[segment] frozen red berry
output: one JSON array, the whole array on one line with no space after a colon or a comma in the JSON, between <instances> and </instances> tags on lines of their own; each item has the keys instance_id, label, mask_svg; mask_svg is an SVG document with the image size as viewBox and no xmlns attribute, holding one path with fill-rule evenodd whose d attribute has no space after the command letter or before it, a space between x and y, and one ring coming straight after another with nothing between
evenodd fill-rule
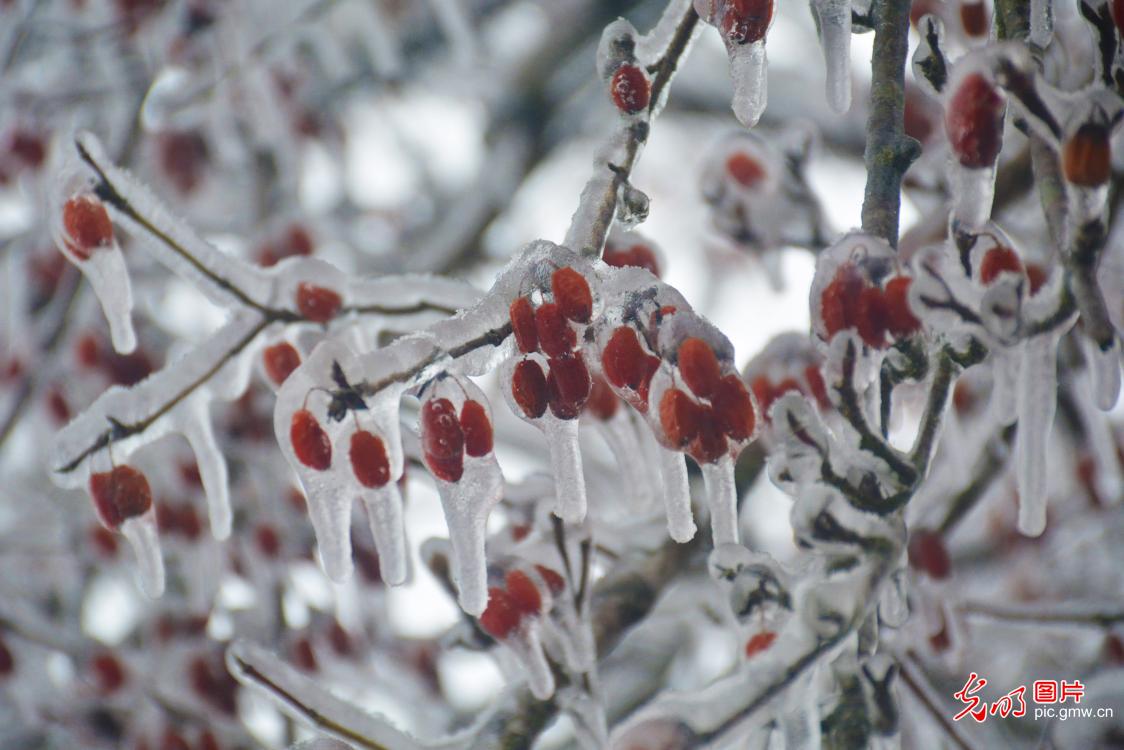
<instances>
[{"instance_id":1,"label":"frozen red berry","mask_svg":"<svg viewBox=\"0 0 1124 750\"><path fill-rule=\"evenodd\" d=\"M602 352L602 368L607 380L616 387L621 388L627 387L636 390L644 376L648 354L642 347L636 332L629 326L620 326L612 333Z\"/></svg>"},{"instance_id":2,"label":"frozen red berry","mask_svg":"<svg viewBox=\"0 0 1124 750\"><path fill-rule=\"evenodd\" d=\"M538 350L538 338L535 325L535 315L530 299L521 296L515 299L508 308L513 331L518 348L524 353L531 353Z\"/></svg>"},{"instance_id":3,"label":"frozen red berry","mask_svg":"<svg viewBox=\"0 0 1124 750\"><path fill-rule=\"evenodd\" d=\"M911 532L908 547L908 558L911 566L926 573L934 579L943 579L948 577L951 571L951 564L948 552L943 538L939 532L927 529L918 529Z\"/></svg>"},{"instance_id":4,"label":"frozen red berry","mask_svg":"<svg viewBox=\"0 0 1124 750\"><path fill-rule=\"evenodd\" d=\"M120 689L127 682L127 675L124 667L119 659L112 653L104 651L98 653L91 659L90 668L94 682L102 695L110 694Z\"/></svg>"},{"instance_id":5,"label":"frozen red berry","mask_svg":"<svg viewBox=\"0 0 1124 750\"><path fill-rule=\"evenodd\" d=\"M349 456L354 474L359 483L368 488L382 487L390 481L390 465L384 441L378 436L366 430L358 430L350 437Z\"/></svg>"},{"instance_id":6,"label":"frozen red berry","mask_svg":"<svg viewBox=\"0 0 1124 750\"><path fill-rule=\"evenodd\" d=\"M152 506L152 496L149 484L143 473L128 465L118 465L108 472L91 474L89 482L89 489L99 516L106 527L117 528L126 520L146 513Z\"/></svg>"},{"instance_id":7,"label":"frozen red berry","mask_svg":"<svg viewBox=\"0 0 1124 750\"><path fill-rule=\"evenodd\" d=\"M264 557L270 559L275 559L279 556L281 549L281 541L277 531L272 525L266 524L260 524L254 530L253 534L255 545L259 553Z\"/></svg>"},{"instance_id":8,"label":"frozen red berry","mask_svg":"<svg viewBox=\"0 0 1124 750\"><path fill-rule=\"evenodd\" d=\"M423 407L421 416L423 448L425 452L438 458L447 458L461 454L464 448L464 435L455 407L448 398L434 398L427 401Z\"/></svg>"},{"instance_id":9,"label":"frozen red berry","mask_svg":"<svg viewBox=\"0 0 1124 750\"><path fill-rule=\"evenodd\" d=\"M552 413L560 419L572 419L577 417L588 398L591 388L591 377L580 355L569 355L562 357L552 358L549 362L549 372L547 378L548 400Z\"/></svg>"},{"instance_id":10,"label":"frozen red berry","mask_svg":"<svg viewBox=\"0 0 1124 750\"><path fill-rule=\"evenodd\" d=\"M659 409L660 424L669 443L676 448L685 447L698 435L701 407L683 391L675 388L670 388L665 391L660 400Z\"/></svg>"},{"instance_id":11,"label":"frozen red berry","mask_svg":"<svg viewBox=\"0 0 1124 750\"><path fill-rule=\"evenodd\" d=\"M482 457L491 453L493 449L493 427L483 404L471 399L465 401L461 408L460 423L464 436L465 452L472 457Z\"/></svg>"},{"instance_id":12,"label":"frozen red berry","mask_svg":"<svg viewBox=\"0 0 1124 750\"><path fill-rule=\"evenodd\" d=\"M1085 123L1063 143L1061 158L1063 174L1070 183L1082 187L1093 188L1106 184L1111 176L1111 153L1110 132L1107 126L1091 123Z\"/></svg>"},{"instance_id":13,"label":"frozen red berry","mask_svg":"<svg viewBox=\"0 0 1124 750\"><path fill-rule=\"evenodd\" d=\"M708 407L700 407L698 434L691 443L688 450L689 454L699 463L714 463L727 453L728 446L722 417L718 414L716 409Z\"/></svg>"},{"instance_id":14,"label":"frozen red berry","mask_svg":"<svg viewBox=\"0 0 1124 750\"><path fill-rule=\"evenodd\" d=\"M885 286L884 295L887 314L887 328L893 336L900 338L914 334L920 327L920 321L913 313L908 300L908 294L912 279L905 276L898 276L891 279Z\"/></svg>"},{"instance_id":15,"label":"frozen red berry","mask_svg":"<svg viewBox=\"0 0 1124 750\"><path fill-rule=\"evenodd\" d=\"M508 595L512 603L521 616L535 616L541 613L543 606L541 592L529 576L521 570L515 569L508 571L505 577L505 584Z\"/></svg>"},{"instance_id":16,"label":"frozen red berry","mask_svg":"<svg viewBox=\"0 0 1124 750\"><path fill-rule=\"evenodd\" d=\"M521 619L519 609L506 590L493 586L489 591L488 605L479 618L480 627L487 633L498 640L505 639L517 629Z\"/></svg>"},{"instance_id":17,"label":"frozen red berry","mask_svg":"<svg viewBox=\"0 0 1124 750\"><path fill-rule=\"evenodd\" d=\"M512 394L514 399L528 418L536 419L544 415L548 402L547 380L541 366L535 361L527 359L518 363L514 370L512 378Z\"/></svg>"},{"instance_id":18,"label":"frozen red berry","mask_svg":"<svg viewBox=\"0 0 1124 750\"><path fill-rule=\"evenodd\" d=\"M692 337L683 341L678 348L678 368L684 381L694 394L703 398L709 398L721 379L721 372L718 360L711 346L702 339Z\"/></svg>"},{"instance_id":19,"label":"frozen red berry","mask_svg":"<svg viewBox=\"0 0 1124 750\"><path fill-rule=\"evenodd\" d=\"M646 109L649 105L651 89L647 76L639 67L629 64L623 64L615 71L610 81L610 92L614 103L619 110L627 114L636 114Z\"/></svg>"},{"instance_id":20,"label":"frozen red berry","mask_svg":"<svg viewBox=\"0 0 1124 750\"><path fill-rule=\"evenodd\" d=\"M70 198L63 207L63 225L66 235L65 242L69 251L80 261L88 260L94 252L113 245L113 227L103 202L94 195L87 194Z\"/></svg>"},{"instance_id":21,"label":"frozen red berry","mask_svg":"<svg viewBox=\"0 0 1124 750\"><path fill-rule=\"evenodd\" d=\"M288 377L301 363L301 356L294 346L285 340L266 348L263 353L263 363L268 377L277 385L281 385Z\"/></svg>"},{"instance_id":22,"label":"frozen red berry","mask_svg":"<svg viewBox=\"0 0 1124 750\"><path fill-rule=\"evenodd\" d=\"M754 43L764 39L773 16L773 0L727 0L721 17L721 29L726 39L735 44L741 45Z\"/></svg>"},{"instance_id":23,"label":"frozen red berry","mask_svg":"<svg viewBox=\"0 0 1124 750\"><path fill-rule=\"evenodd\" d=\"M840 265L832 279L821 293L821 316L828 339L840 331L856 325L859 298L865 285L862 276L852 263Z\"/></svg>"},{"instance_id":24,"label":"frozen red berry","mask_svg":"<svg viewBox=\"0 0 1124 750\"><path fill-rule=\"evenodd\" d=\"M297 459L305 466L320 471L326 470L331 466L332 452L330 439L309 409L300 409L294 413L291 420L290 439Z\"/></svg>"},{"instance_id":25,"label":"frozen red berry","mask_svg":"<svg viewBox=\"0 0 1124 750\"><path fill-rule=\"evenodd\" d=\"M756 417L751 397L741 378L734 374L729 374L719 382L712 395L711 402L723 433L736 441L748 440L753 433L756 423Z\"/></svg>"},{"instance_id":26,"label":"frozen red berry","mask_svg":"<svg viewBox=\"0 0 1124 750\"><path fill-rule=\"evenodd\" d=\"M308 320L317 323L326 323L336 316L342 305L342 298L338 293L330 289L304 282L297 285L296 300L298 309L302 316Z\"/></svg>"},{"instance_id":27,"label":"frozen red berry","mask_svg":"<svg viewBox=\"0 0 1124 750\"><path fill-rule=\"evenodd\" d=\"M979 273L981 282L988 286L995 281L1002 272L1023 273L1023 268L1021 261L1016 253L1012 248L1002 245L998 245L987 251L980 265Z\"/></svg>"},{"instance_id":28,"label":"frozen red berry","mask_svg":"<svg viewBox=\"0 0 1124 750\"><path fill-rule=\"evenodd\" d=\"M966 35L970 37L979 38L986 37L989 30L989 20L986 6L982 1L972 0L964 0L960 5L960 17L962 26Z\"/></svg>"},{"instance_id":29,"label":"frozen red berry","mask_svg":"<svg viewBox=\"0 0 1124 750\"><path fill-rule=\"evenodd\" d=\"M985 168L994 164L1002 145L1004 99L997 89L983 74L973 73L963 79L947 104L945 118L945 128L952 149L960 164L969 168Z\"/></svg>"},{"instance_id":30,"label":"frozen red berry","mask_svg":"<svg viewBox=\"0 0 1124 750\"><path fill-rule=\"evenodd\" d=\"M777 635L774 631L761 631L752 636L747 642L745 648L746 657L752 657L759 653L768 649L776 639Z\"/></svg>"},{"instance_id":31,"label":"frozen red berry","mask_svg":"<svg viewBox=\"0 0 1124 750\"><path fill-rule=\"evenodd\" d=\"M737 151L729 156L726 161L726 172L734 181L746 188L754 187L766 176L766 172L758 160L743 151Z\"/></svg>"},{"instance_id":32,"label":"frozen red berry","mask_svg":"<svg viewBox=\"0 0 1124 750\"><path fill-rule=\"evenodd\" d=\"M830 407L830 402L827 391L826 385L821 371L818 365L808 365L804 371L804 378L811 394L823 408Z\"/></svg>"},{"instance_id":33,"label":"frozen red berry","mask_svg":"<svg viewBox=\"0 0 1124 750\"><path fill-rule=\"evenodd\" d=\"M588 282L579 272L569 266L557 269L552 275L551 286L554 299L559 306L564 317L578 323L588 323L592 316L592 295Z\"/></svg>"},{"instance_id":34,"label":"frozen red berry","mask_svg":"<svg viewBox=\"0 0 1124 750\"><path fill-rule=\"evenodd\" d=\"M607 247L603 255L603 260L607 265L615 267L638 267L647 269L655 276L660 277L660 267L655 254L651 248L643 244L636 244L627 248Z\"/></svg>"},{"instance_id":35,"label":"frozen red berry","mask_svg":"<svg viewBox=\"0 0 1124 750\"><path fill-rule=\"evenodd\" d=\"M1031 295L1036 294L1045 284L1049 278L1049 273L1043 266L1033 263L1027 263L1025 269L1027 278L1029 283Z\"/></svg>"},{"instance_id":36,"label":"frozen red berry","mask_svg":"<svg viewBox=\"0 0 1124 750\"><path fill-rule=\"evenodd\" d=\"M552 595L557 596L565 589L565 581L560 573L552 569L542 565L535 565L535 569L546 584Z\"/></svg>"},{"instance_id":37,"label":"frozen red berry","mask_svg":"<svg viewBox=\"0 0 1124 750\"><path fill-rule=\"evenodd\" d=\"M866 345L875 348L882 348L886 343L885 339L889 321L889 309L882 289L878 287L866 287L859 294L856 327L860 336Z\"/></svg>"},{"instance_id":38,"label":"frozen red berry","mask_svg":"<svg viewBox=\"0 0 1124 750\"><path fill-rule=\"evenodd\" d=\"M571 352L576 344L576 335L565 316L560 305L556 303L545 303L538 308L535 313L535 323L537 335L542 351L550 357L557 357Z\"/></svg>"},{"instance_id":39,"label":"frozen red berry","mask_svg":"<svg viewBox=\"0 0 1124 750\"><path fill-rule=\"evenodd\" d=\"M593 377L589 398L586 403L586 410L596 418L603 421L609 420L616 412L619 407L620 402L616 395L604 380L599 377Z\"/></svg>"}]
</instances>

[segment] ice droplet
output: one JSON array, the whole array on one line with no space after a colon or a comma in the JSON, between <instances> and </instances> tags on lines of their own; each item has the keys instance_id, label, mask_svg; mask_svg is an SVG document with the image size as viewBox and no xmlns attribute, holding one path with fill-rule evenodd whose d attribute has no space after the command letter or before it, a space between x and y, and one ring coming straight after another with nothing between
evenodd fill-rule
<instances>
[{"instance_id":1,"label":"ice droplet","mask_svg":"<svg viewBox=\"0 0 1124 750\"><path fill-rule=\"evenodd\" d=\"M378 552L380 573L385 583L392 586L402 584L406 579L408 570L407 553L401 497L397 482L392 481L381 487L362 493L361 499L368 513L370 529Z\"/></svg>"},{"instance_id":2,"label":"ice droplet","mask_svg":"<svg viewBox=\"0 0 1124 750\"><path fill-rule=\"evenodd\" d=\"M732 47L729 52L730 70L734 86L732 108L738 120L747 127L754 127L765 110L767 99L767 60L764 41L759 41L750 44Z\"/></svg>"},{"instance_id":3,"label":"ice droplet","mask_svg":"<svg viewBox=\"0 0 1124 750\"><path fill-rule=\"evenodd\" d=\"M716 463L706 463L701 466L707 493L707 500L710 511L713 543L716 547L725 544L738 544L739 539L735 482L734 477L734 460L728 455L724 455Z\"/></svg>"},{"instance_id":4,"label":"ice droplet","mask_svg":"<svg viewBox=\"0 0 1124 750\"><path fill-rule=\"evenodd\" d=\"M850 0L813 0L812 6L819 20L819 31L826 64L826 91L828 103L836 113L844 113L849 110L851 102L851 82L850 53L852 30L852 13Z\"/></svg>"},{"instance_id":5,"label":"ice droplet","mask_svg":"<svg viewBox=\"0 0 1124 750\"><path fill-rule=\"evenodd\" d=\"M1016 476L1019 498L1018 529L1023 535L1034 537L1038 536L1045 530L1048 482L1047 447L1056 409L1056 395L1057 379L1056 365L1058 338L1055 333L1048 333L1022 343L1022 364L1018 377L1018 428L1016 436Z\"/></svg>"},{"instance_id":6,"label":"ice droplet","mask_svg":"<svg viewBox=\"0 0 1124 750\"><path fill-rule=\"evenodd\" d=\"M547 438L553 475L555 480L555 515L568 523L579 523L584 519L587 508L587 501L585 483L578 438L578 420L574 419L565 420L556 418L548 414L543 417L544 432Z\"/></svg>"},{"instance_id":7,"label":"ice droplet","mask_svg":"<svg viewBox=\"0 0 1124 750\"><path fill-rule=\"evenodd\" d=\"M661 458L660 467L669 535L677 542L684 543L692 539L698 529L693 519L686 463L683 454L661 447L659 449Z\"/></svg>"},{"instance_id":8,"label":"ice droplet","mask_svg":"<svg viewBox=\"0 0 1124 750\"><path fill-rule=\"evenodd\" d=\"M630 411L622 407L607 421L596 420L595 425L610 448L622 473L626 485L624 489L631 502L632 506L639 510L645 511L651 508L656 490L650 484L651 475L647 465L643 442L634 425Z\"/></svg>"},{"instance_id":9,"label":"ice droplet","mask_svg":"<svg viewBox=\"0 0 1124 750\"><path fill-rule=\"evenodd\" d=\"M155 517L155 511L151 510L140 516L128 519L120 526L120 530L132 547L137 560L142 588L146 595L153 598L160 597L165 590L165 572L160 542Z\"/></svg>"},{"instance_id":10,"label":"ice droplet","mask_svg":"<svg viewBox=\"0 0 1124 750\"><path fill-rule=\"evenodd\" d=\"M1121 364L1119 339L1114 338L1111 347L1102 350L1095 342L1087 340L1086 350L1090 366L1090 375L1094 400L1099 409L1107 412L1113 409L1119 397L1121 388Z\"/></svg>"}]
</instances>

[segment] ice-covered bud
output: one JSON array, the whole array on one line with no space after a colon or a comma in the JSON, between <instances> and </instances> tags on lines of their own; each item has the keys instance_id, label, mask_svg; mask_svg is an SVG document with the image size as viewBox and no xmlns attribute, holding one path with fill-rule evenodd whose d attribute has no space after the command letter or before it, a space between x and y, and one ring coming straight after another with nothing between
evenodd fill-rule
<instances>
[{"instance_id":1,"label":"ice-covered bud","mask_svg":"<svg viewBox=\"0 0 1124 750\"><path fill-rule=\"evenodd\" d=\"M929 529L917 529L911 532L907 549L910 566L924 572L934 579L943 579L948 577L951 571L951 562L943 537L939 532Z\"/></svg>"},{"instance_id":2,"label":"ice-covered bud","mask_svg":"<svg viewBox=\"0 0 1124 750\"><path fill-rule=\"evenodd\" d=\"M331 466L332 450L330 439L311 411L302 408L292 414L290 429L290 438L296 458L304 465L318 471L325 471Z\"/></svg>"},{"instance_id":3,"label":"ice-covered bud","mask_svg":"<svg viewBox=\"0 0 1124 750\"><path fill-rule=\"evenodd\" d=\"M1079 187L1088 188L1095 188L1106 184L1111 176L1111 152L1110 131L1107 125L1094 122L1086 122L1079 126L1062 144L1061 162L1063 174L1068 182Z\"/></svg>"},{"instance_id":4,"label":"ice-covered bud","mask_svg":"<svg viewBox=\"0 0 1124 750\"><path fill-rule=\"evenodd\" d=\"M463 474L464 442L464 433L457 415L456 409L450 400L443 398L432 398L424 404L421 414L421 437L426 464L438 479L448 482L458 482Z\"/></svg>"},{"instance_id":5,"label":"ice-covered bud","mask_svg":"<svg viewBox=\"0 0 1124 750\"><path fill-rule=\"evenodd\" d=\"M96 251L112 247L114 242L113 226L102 200L91 194L83 194L71 198L64 203L62 219L65 245L72 255L79 261L88 260Z\"/></svg>"},{"instance_id":6,"label":"ice-covered bud","mask_svg":"<svg viewBox=\"0 0 1124 750\"><path fill-rule=\"evenodd\" d=\"M960 77L948 89L949 93L945 108L945 128L953 153L960 165L973 169L989 168L994 165L1002 146L1003 125L1006 103L1005 97L986 73L980 70L973 70Z\"/></svg>"},{"instance_id":7,"label":"ice-covered bud","mask_svg":"<svg viewBox=\"0 0 1124 750\"><path fill-rule=\"evenodd\" d=\"M317 323L327 323L337 315L343 303L342 297L333 290L306 282L301 282L296 289L296 305L301 315L309 321Z\"/></svg>"},{"instance_id":8,"label":"ice-covered bud","mask_svg":"<svg viewBox=\"0 0 1124 750\"><path fill-rule=\"evenodd\" d=\"M349 457L353 473L360 484L368 488L384 487L391 479L390 463L384 441L373 433L363 430L358 430L350 438Z\"/></svg>"},{"instance_id":9,"label":"ice-covered bud","mask_svg":"<svg viewBox=\"0 0 1124 750\"><path fill-rule=\"evenodd\" d=\"M301 363L301 355L291 343L283 341L266 348L263 353L263 366L268 377L276 385L280 386Z\"/></svg>"},{"instance_id":10,"label":"ice-covered bud","mask_svg":"<svg viewBox=\"0 0 1124 750\"><path fill-rule=\"evenodd\" d=\"M91 474L89 481L89 491L99 517L103 524L110 528L118 528L125 520L146 514L152 506L152 493L147 479L143 473L129 465L118 465L108 472Z\"/></svg>"},{"instance_id":11,"label":"ice-covered bud","mask_svg":"<svg viewBox=\"0 0 1124 750\"><path fill-rule=\"evenodd\" d=\"M747 640L744 650L746 658L751 658L771 647L777 636L776 632L766 630L756 633Z\"/></svg>"},{"instance_id":12,"label":"ice-covered bud","mask_svg":"<svg viewBox=\"0 0 1124 750\"><path fill-rule=\"evenodd\" d=\"M631 64L623 64L615 71L610 82L610 94L615 106L623 113L633 115L646 110L650 101L651 87L646 73L638 66Z\"/></svg>"}]
</instances>

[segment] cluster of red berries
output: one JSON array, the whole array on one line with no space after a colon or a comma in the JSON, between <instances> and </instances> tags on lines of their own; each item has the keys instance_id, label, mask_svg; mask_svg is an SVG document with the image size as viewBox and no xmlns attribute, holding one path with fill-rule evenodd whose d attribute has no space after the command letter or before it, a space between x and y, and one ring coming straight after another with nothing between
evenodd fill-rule
<instances>
[{"instance_id":1,"label":"cluster of red berries","mask_svg":"<svg viewBox=\"0 0 1124 750\"><path fill-rule=\"evenodd\" d=\"M112 246L114 237L112 222L102 201L92 194L83 194L71 198L64 204L62 217L65 234L64 242L70 253L79 261L87 261L95 252Z\"/></svg>"},{"instance_id":2,"label":"cluster of red berries","mask_svg":"<svg viewBox=\"0 0 1124 750\"><path fill-rule=\"evenodd\" d=\"M1003 124L1005 109L1005 98L993 83L982 73L973 73L964 77L946 105L945 128L953 152L961 165L974 169L991 167L995 163L1002 146Z\"/></svg>"},{"instance_id":3,"label":"cluster of red berries","mask_svg":"<svg viewBox=\"0 0 1124 750\"><path fill-rule=\"evenodd\" d=\"M479 458L489 455L493 449L493 428L484 405L476 400L466 399L461 408L459 416L453 402L446 398L431 398L424 404L421 414L421 431L422 445L426 464L435 477L445 482L458 482L463 474L465 456Z\"/></svg>"},{"instance_id":4,"label":"cluster of red berries","mask_svg":"<svg viewBox=\"0 0 1124 750\"><path fill-rule=\"evenodd\" d=\"M536 359L525 357L516 365L512 378L512 397L528 419L538 419L544 415L548 407L554 416L564 420L578 418L590 394L593 380L578 348L578 338L573 324L585 325L591 321L593 303L591 290L585 278L573 268L563 267L553 272L551 279L552 302L544 302L534 309L529 296L520 296L511 303L509 312L516 344L524 355L540 352L548 358L546 372Z\"/></svg>"},{"instance_id":5,"label":"cluster of red berries","mask_svg":"<svg viewBox=\"0 0 1124 750\"><path fill-rule=\"evenodd\" d=\"M711 345L699 338L684 339L677 350L677 369L689 392L675 387L669 387L662 394L659 405L659 420L666 441L672 448L685 450L699 463L713 463L730 451L728 440L743 444L752 437L756 423L756 416L751 397L742 380L736 373L724 375Z\"/></svg>"},{"instance_id":6,"label":"cluster of red berries","mask_svg":"<svg viewBox=\"0 0 1124 750\"><path fill-rule=\"evenodd\" d=\"M881 349L888 345L887 334L894 339L905 338L917 332L921 324L910 308L908 294L912 279L899 275L888 279L883 287L873 283L857 265L849 262L840 265L831 281L821 293L821 316L828 340L841 330L854 328L867 346Z\"/></svg>"},{"instance_id":7,"label":"cluster of red berries","mask_svg":"<svg viewBox=\"0 0 1124 750\"><path fill-rule=\"evenodd\" d=\"M771 23L774 11L774 0L726 0L720 16L720 27L724 37L731 43L739 45L751 44L763 40Z\"/></svg>"},{"instance_id":8,"label":"cluster of red berries","mask_svg":"<svg viewBox=\"0 0 1124 750\"><path fill-rule=\"evenodd\" d=\"M89 489L99 518L106 527L116 529L126 520L145 514L152 506L152 493L147 479L143 473L129 465L118 465L108 472L90 474Z\"/></svg>"},{"instance_id":9,"label":"cluster of red berries","mask_svg":"<svg viewBox=\"0 0 1124 750\"><path fill-rule=\"evenodd\" d=\"M564 578L556 571L543 565L534 565L539 582L522 570L512 569L507 572L504 581L504 587L490 587L487 607L479 618L480 627L495 639L503 640L517 630L526 620L540 616L544 611L544 604L540 582L552 596L558 596L565 588Z\"/></svg>"},{"instance_id":10,"label":"cluster of red berries","mask_svg":"<svg viewBox=\"0 0 1124 750\"><path fill-rule=\"evenodd\" d=\"M791 391L814 398L821 408L826 409L831 405L826 386L820 367L816 364L808 364L798 376L790 374L778 380L774 380L764 373L751 378L750 386L762 415L768 421L770 406L784 394Z\"/></svg>"}]
</instances>

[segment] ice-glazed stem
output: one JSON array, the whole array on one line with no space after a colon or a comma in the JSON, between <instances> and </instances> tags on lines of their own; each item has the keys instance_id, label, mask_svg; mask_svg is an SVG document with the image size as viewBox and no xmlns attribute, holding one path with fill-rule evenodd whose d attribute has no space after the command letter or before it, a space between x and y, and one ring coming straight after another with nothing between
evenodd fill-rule
<instances>
[{"instance_id":1,"label":"ice-glazed stem","mask_svg":"<svg viewBox=\"0 0 1124 750\"><path fill-rule=\"evenodd\" d=\"M544 652L539 631L539 623L527 623L513 636L506 643L528 674L528 684L532 694L539 700L546 700L553 695L555 688L554 676Z\"/></svg>"},{"instance_id":2,"label":"ice-glazed stem","mask_svg":"<svg viewBox=\"0 0 1124 750\"><path fill-rule=\"evenodd\" d=\"M487 515L475 512L461 487L452 483L442 490L442 502L451 542L451 570L453 581L458 591L458 603L465 612L478 617L485 610L488 598L487 587L487 564L485 552L486 526Z\"/></svg>"},{"instance_id":3,"label":"ice-glazed stem","mask_svg":"<svg viewBox=\"0 0 1124 750\"><path fill-rule=\"evenodd\" d=\"M128 519L121 525L120 530L132 547L137 560L142 588L145 594L153 598L162 596L165 586L165 571L161 551L161 547L154 513L150 512L140 516Z\"/></svg>"},{"instance_id":4,"label":"ice-glazed stem","mask_svg":"<svg viewBox=\"0 0 1124 750\"><path fill-rule=\"evenodd\" d=\"M1057 384L1056 361L1058 338L1052 333L1023 342L1022 366L1018 378L1018 410L1019 420L1016 438L1016 475L1019 497L1018 530L1026 536L1038 536L1045 530L1048 481L1047 462L1047 447L1056 409L1056 390Z\"/></svg>"},{"instance_id":5,"label":"ice-glazed stem","mask_svg":"<svg viewBox=\"0 0 1124 750\"><path fill-rule=\"evenodd\" d=\"M994 167L975 168L966 167L958 163L951 165L952 213L955 220L966 230L981 228L990 219L994 195L995 171Z\"/></svg>"},{"instance_id":6,"label":"ice-glazed stem","mask_svg":"<svg viewBox=\"0 0 1124 750\"><path fill-rule=\"evenodd\" d=\"M1094 401L1100 410L1109 411L1113 409L1120 395L1121 383L1121 361L1119 340L1114 338L1111 346L1107 349L1102 349L1093 341L1087 339L1087 348Z\"/></svg>"},{"instance_id":7,"label":"ice-glazed stem","mask_svg":"<svg viewBox=\"0 0 1124 750\"><path fill-rule=\"evenodd\" d=\"M1029 42L1043 49L1049 44L1053 31L1053 13L1052 0L1030 0L1030 31Z\"/></svg>"},{"instance_id":8,"label":"ice-glazed stem","mask_svg":"<svg viewBox=\"0 0 1124 750\"><path fill-rule=\"evenodd\" d=\"M734 47L730 52L730 69L734 87L732 108L739 122L748 127L754 127L765 110L767 99L767 61L764 41L759 41L751 44Z\"/></svg>"},{"instance_id":9,"label":"ice-glazed stem","mask_svg":"<svg viewBox=\"0 0 1124 750\"><path fill-rule=\"evenodd\" d=\"M546 431L555 485L555 514L567 523L579 523L584 519L587 508L586 491L578 437L578 420L561 420L553 419L548 426Z\"/></svg>"},{"instance_id":10,"label":"ice-glazed stem","mask_svg":"<svg viewBox=\"0 0 1124 750\"><path fill-rule=\"evenodd\" d=\"M994 354L995 360L992 369L993 382L989 408L993 419L1001 425L1006 426L1014 423L1018 415L1017 408L1017 383L1022 362L1022 356L1017 348L997 348Z\"/></svg>"},{"instance_id":11,"label":"ice-glazed stem","mask_svg":"<svg viewBox=\"0 0 1124 750\"><path fill-rule=\"evenodd\" d=\"M694 537L697 529L693 518L685 457L680 453L660 447L660 471L663 485L665 509L669 534L676 542L685 543Z\"/></svg>"},{"instance_id":12,"label":"ice-glazed stem","mask_svg":"<svg viewBox=\"0 0 1124 750\"><path fill-rule=\"evenodd\" d=\"M350 495L336 491L332 486L321 488L309 487L308 499L309 513L317 540L318 551L323 569L330 579L336 582L342 582L348 578L352 571L352 561L350 531L351 508L352 502Z\"/></svg>"},{"instance_id":13,"label":"ice-glazed stem","mask_svg":"<svg viewBox=\"0 0 1124 750\"><path fill-rule=\"evenodd\" d=\"M379 569L384 582L392 586L402 584L407 578L407 553L401 496L397 483L392 481L386 485L365 493L361 497L368 514L370 529L375 542L380 564Z\"/></svg>"},{"instance_id":14,"label":"ice-glazed stem","mask_svg":"<svg viewBox=\"0 0 1124 750\"><path fill-rule=\"evenodd\" d=\"M646 464L643 445L639 438L627 411L620 409L610 420L597 423L598 428L613 454L622 472L628 494L634 507L647 510L651 506L654 492Z\"/></svg>"},{"instance_id":15,"label":"ice-glazed stem","mask_svg":"<svg viewBox=\"0 0 1124 750\"><path fill-rule=\"evenodd\" d=\"M821 40L826 64L826 92L829 105L838 113L844 113L849 110L851 103L851 82L850 53L852 29L851 0L813 0L813 6L819 19Z\"/></svg>"},{"instance_id":16,"label":"ice-glazed stem","mask_svg":"<svg viewBox=\"0 0 1124 750\"><path fill-rule=\"evenodd\" d=\"M220 541L228 538L231 532L232 520L229 492L227 464L216 442L206 401L198 398L191 407L191 412L184 429L184 433L194 453L208 504L209 521L213 536Z\"/></svg>"},{"instance_id":17,"label":"ice-glazed stem","mask_svg":"<svg viewBox=\"0 0 1124 750\"><path fill-rule=\"evenodd\" d=\"M710 510L713 546L717 547L723 544L738 544L739 538L737 515L737 501L734 474L734 460L727 455L713 463L706 463L701 466L706 489L707 502Z\"/></svg>"},{"instance_id":18,"label":"ice-glazed stem","mask_svg":"<svg viewBox=\"0 0 1124 750\"><path fill-rule=\"evenodd\" d=\"M111 247L92 254L89 259L78 265L91 287L101 306L109 327L112 345L118 353L131 353L136 348L136 339L131 316L133 304L130 279L120 248L115 244Z\"/></svg>"}]
</instances>

